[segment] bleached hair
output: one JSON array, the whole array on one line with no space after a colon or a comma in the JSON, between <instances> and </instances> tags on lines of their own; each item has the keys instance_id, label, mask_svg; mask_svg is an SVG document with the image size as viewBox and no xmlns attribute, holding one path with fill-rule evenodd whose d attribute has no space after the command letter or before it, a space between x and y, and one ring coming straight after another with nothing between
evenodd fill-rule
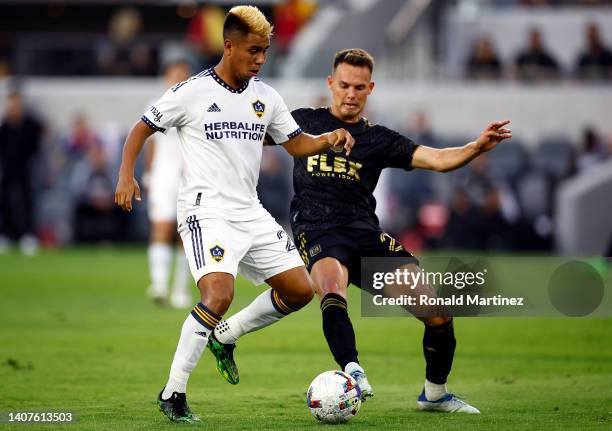
<instances>
[{"instance_id":1,"label":"bleached hair","mask_svg":"<svg viewBox=\"0 0 612 431\"><path fill-rule=\"evenodd\" d=\"M250 32L261 36L268 37L272 35L273 27L268 21L263 13L257 7L248 5L239 5L241 6L236 6L230 9L226 18L226 22L230 19L232 15L248 28Z\"/></svg>"}]
</instances>

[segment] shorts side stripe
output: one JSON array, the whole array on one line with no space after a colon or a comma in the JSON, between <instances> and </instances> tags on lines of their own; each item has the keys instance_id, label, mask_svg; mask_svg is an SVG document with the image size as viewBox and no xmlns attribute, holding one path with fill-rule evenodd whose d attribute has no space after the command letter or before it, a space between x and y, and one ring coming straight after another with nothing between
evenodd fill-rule
<instances>
[{"instance_id":1,"label":"shorts side stripe","mask_svg":"<svg viewBox=\"0 0 612 431\"><path fill-rule=\"evenodd\" d=\"M196 239L197 241L193 220L194 216L192 216L187 219L189 229L191 233L191 239L194 258L196 265L196 269L198 269L202 266L201 264L201 260L199 254L199 250L196 249Z\"/></svg>"},{"instance_id":2,"label":"shorts side stripe","mask_svg":"<svg viewBox=\"0 0 612 431\"><path fill-rule=\"evenodd\" d=\"M201 255L201 265L199 266L205 266L205 255L203 245L202 233L201 228L199 222L199 220L195 220L195 225L197 233L199 248Z\"/></svg>"}]
</instances>

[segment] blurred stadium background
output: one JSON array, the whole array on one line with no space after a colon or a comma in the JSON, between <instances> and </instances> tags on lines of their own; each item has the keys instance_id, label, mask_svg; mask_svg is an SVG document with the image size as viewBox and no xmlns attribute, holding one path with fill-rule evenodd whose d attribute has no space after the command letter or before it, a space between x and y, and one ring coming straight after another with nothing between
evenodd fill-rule
<instances>
[{"instance_id":1,"label":"blurred stadium background","mask_svg":"<svg viewBox=\"0 0 612 431\"><path fill-rule=\"evenodd\" d=\"M122 144L129 127L164 89L160 76L164 64L187 57L196 70L215 64L221 52L220 30L224 12L236 3L224 1L0 0L0 379L3 389L0 411L74 411L79 422L75 429L169 429L173 425L155 411L153 402L166 373L186 311L155 307L143 294L149 281L145 248L149 232L145 198L129 216L114 208L113 197ZM325 80L335 50L350 47L364 47L376 57L375 89L367 107L368 118L402 132L421 144L439 147L460 145L476 137L490 120L510 118L515 138L456 173L386 171L377 190L378 212L384 227L415 252L470 254L496 251L521 256L536 254L612 255L612 1L522 0L303 0L283 1L254 1L275 24L275 35L264 76L293 108L328 104ZM362 360L378 393L351 425L351 429L611 429L612 321L608 319L462 318L457 322L458 349L450 385L484 411L481 417L422 415L413 410L422 382L421 323L413 319L360 317L358 290L351 289L351 318L356 328ZM205 353L190 382L190 405L205 418L201 425L218 429L310 429L317 425L305 409L303 392L316 373L335 367L321 331L319 307L314 300L305 310L279 324L241 340L237 355L243 379L239 387L228 386L216 373L211 355ZM259 187L262 202L281 223L287 225L292 161L281 148L265 148ZM239 278L231 315L262 290Z\"/></svg>"},{"instance_id":2,"label":"blurred stadium background","mask_svg":"<svg viewBox=\"0 0 612 431\"><path fill-rule=\"evenodd\" d=\"M455 249L559 252L608 256L612 234L612 50L612 2L555 0L429 0L395 1L365 0L325 1L303 0L281 1L265 0L255 2L275 24L275 36L263 77L280 91L290 108L328 104L325 80L334 51L350 46L368 49L377 60L374 76L377 85L366 111L370 119L401 131L421 144L439 147L460 145L474 138L489 120L511 118L515 139L453 174L388 171L377 188L378 212L383 226L412 250ZM163 90L159 74L165 63L187 57L196 70L216 64L222 49L220 31L224 13L234 2L158 1L73 1L0 0L0 110L2 117L1 159L2 199L0 250L17 243L25 253L35 252L37 243L45 247L104 242L145 243L149 232L145 204L138 205L134 214L126 218L112 203L121 147L128 128ZM281 149L266 149L259 189L262 202L285 226L291 194L291 160Z\"/></svg>"}]
</instances>

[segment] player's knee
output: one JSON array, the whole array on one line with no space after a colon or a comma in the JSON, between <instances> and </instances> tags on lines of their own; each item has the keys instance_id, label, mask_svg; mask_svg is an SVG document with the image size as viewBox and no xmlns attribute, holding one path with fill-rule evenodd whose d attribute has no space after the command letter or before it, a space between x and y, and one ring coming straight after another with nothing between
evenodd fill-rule
<instances>
[{"instance_id":1,"label":"player's knee","mask_svg":"<svg viewBox=\"0 0 612 431\"><path fill-rule=\"evenodd\" d=\"M230 306L232 302L234 293L233 286L227 284L219 281L210 281L205 283L198 283L198 287L200 290L202 303L206 305L210 309L220 315L224 314Z\"/></svg>"},{"instance_id":2,"label":"player's knee","mask_svg":"<svg viewBox=\"0 0 612 431\"><path fill-rule=\"evenodd\" d=\"M299 283L295 284L287 300L289 306L295 310L299 309L307 305L311 301L314 296L314 286L312 280L308 277Z\"/></svg>"},{"instance_id":3,"label":"player's knee","mask_svg":"<svg viewBox=\"0 0 612 431\"><path fill-rule=\"evenodd\" d=\"M335 278L328 278L322 277L318 282L318 286L317 292L320 298L324 298L327 294L332 293L339 295L346 298L346 287L342 286Z\"/></svg>"},{"instance_id":4,"label":"player's knee","mask_svg":"<svg viewBox=\"0 0 612 431\"><path fill-rule=\"evenodd\" d=\"M206 292L202 297L203 303L212 310L216 312L221 315L225 313L229 308L232 302L233 298L233 290L217 290L210 292Z\"/></svg>"},{"instance_id":5,"label":"player's knee","mask_svg":"<svg viewBox=\"0 0 612 431\"><path fill-rule=\"evenodd\" d=\"M300 308L306 305L311 301L315 294L314 290L314 286L312 281L309 277L308 280L300 284L297 289L296 294L297 299L300 304Z\"/></svg>"}]
</instances>

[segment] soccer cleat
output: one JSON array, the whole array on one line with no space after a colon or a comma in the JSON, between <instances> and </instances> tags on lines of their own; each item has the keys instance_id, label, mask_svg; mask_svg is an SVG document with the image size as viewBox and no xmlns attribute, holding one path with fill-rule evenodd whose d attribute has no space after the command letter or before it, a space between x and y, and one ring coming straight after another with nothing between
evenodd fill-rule
<instances>
[{"instance_id":1,"label":"soccer cleat","mask_svg":"<svg viewBox=\"0 0 612 431\"><path fill-rule=\"evenodd\" d=\"M163 388L157 399L157 403L160 411L173 422L180 422L191 423L200 421L199 417L193 414L187 403L185 393L181 393L173 392L171 397L167 400L162 399Z\"/></svg>"},{"instance_id":2,"label":"soccer cleat","mask_svg":"<svg viewBox=\"0 0 612 431\"><path fill-rule=\"evenodd\" d=\"M373 390L363 369L360 365L354 362L350 362L345 368L345 371L354 378L358 385L361 391L361 400L366 402L366 399L374 396Z\"/></svg>"},{"instance_id":3,"label":"soccer cleat","mask_svg":"<svg viewBox=\"0 0 612 431\"><path fill-rule=\"evenodd\" d=\"M235 344L223 344L216 338L213 331L210 336L208 342L208 346L210 350L215 357L217 362L216 368L226 381L227 381L231 384L235 385L239 383L239 374L238 369L233 357L233 352L235 348Z\"/></svg>"},{"instance_id":4,"label":"soccer cleat","mask_svg":"<svg viewBox=\"0 0 612 431\"><path fill-rule=\"evenodd\" d=\"M417 400L417 408L421 411L433 411L451 413L481 414L479 410L460 399L452 393L447 393L441 398L435 401L430 401L426 398L424 388Z\"/></svg>"}]
</instances>

